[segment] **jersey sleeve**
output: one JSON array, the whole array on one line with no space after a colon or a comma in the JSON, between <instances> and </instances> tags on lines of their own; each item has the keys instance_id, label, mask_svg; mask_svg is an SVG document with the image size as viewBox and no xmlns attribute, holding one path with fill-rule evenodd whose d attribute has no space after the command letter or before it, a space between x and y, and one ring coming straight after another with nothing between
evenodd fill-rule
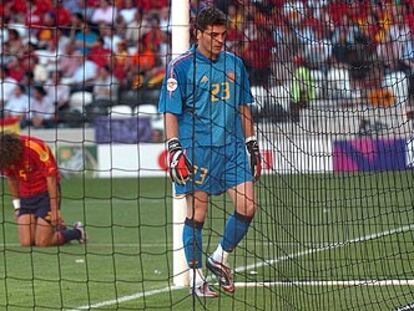
<instances>
[{"instance_id":1,"label":"jersey sleeve","mask_svg":"<svg viewBox=\"0 0 414 311\"><path fill-rule=\"evenodd\" d=\"M58 170L56 161L50 149L46 144L36 141L28 141L27 146L30 151L32 161L36 162L40 172L44 177L58 176Z\"/></svg>"},{"instance_id":2,"label":"jersey sleeve","mask_svg":"<svg viewBox=\"0 0 414 311\"><path fill-rule=\"evenodd\" d=\"M168 66L166 74L162 84L159 100L158 107L158 111L161 113L169 112L175 114L181 114L183 110L183 100L185 92L185 77L181 74L177 68L171 65L171 62L169 66Z\"/></svg>"},{"instance_id":3,"label":"jersey sleeve","mask_svg":"<svg viewBox=\"0 0 414 311\"><path fill-rule=\"evenodd\" d=\"M249 105L254 103L254 99L251 92L250 87L249 77L246 69L244 65L242 60L239 60L239 64L241 72L241 79L240 100L240 104L243 105L249 104Z\"/></svg>"}]
</instances>

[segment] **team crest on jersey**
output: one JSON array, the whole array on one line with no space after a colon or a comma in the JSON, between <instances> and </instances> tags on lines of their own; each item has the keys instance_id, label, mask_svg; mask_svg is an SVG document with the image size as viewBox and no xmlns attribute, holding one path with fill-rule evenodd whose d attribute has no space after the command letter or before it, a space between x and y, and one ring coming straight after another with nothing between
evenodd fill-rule
<instances>
[{"instance_id":1,"label":"team crest on jersey","mask_svg":"<svg viewBox=\"0 0 414 311\"><path fill-rule=\"evenodd\" d=\"M176 90L178 86L178 84L177 80L173 78L169 78L167 81L167 90L171 92Z\"/></svg>"},{"instance_id":2,"label":"team crest on jersey","mask_svg":"<svg viewBox=\"0 0 414 311\"><path fill-rule=\"evenodd\" d=\"M39 155L40 160L43 162L47 162L49 160L49 156L48 152L41 152Z\"/></svg>"},{"instance_id":3,"label":"team crest on jersey","mask_svg":"<svg viewBox=\"0 0 414 311\"><path fill-rule=\"evenodd\" d=\"M226 73L227 77L231 82L235 82L235 73L231 71Z\"/></svg>"}]
</instances>

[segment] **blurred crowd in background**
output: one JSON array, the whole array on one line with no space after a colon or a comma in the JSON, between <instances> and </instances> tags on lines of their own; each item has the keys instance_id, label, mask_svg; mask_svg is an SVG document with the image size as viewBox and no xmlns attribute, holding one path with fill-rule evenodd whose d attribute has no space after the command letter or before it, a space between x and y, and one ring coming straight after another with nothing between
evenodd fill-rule
<instances>
[{"instance_id":1,"label":"blurred crowd in background","mask_svg":"<svg viewBox=\"0 0 414 311\"><path fill-rule=\"evenodd\" d=\"M84 113L86 103L92 112L105 114L112 105L126 104L132 107L144 104L156 105L160 85L164 76L166 65L171 58L171 29L169 0L5 0L0 3L1 35L0 95L3 115L20 117L22 126L46 127L79 125L73 112ZM286 110L305 107L310 101L328 99L348 104L363 101L380 106L389 106L398 103L400 96L405 102L414 91L414 83L409 83L414 75L414 0L299 0L217 0L213 1L191 1L191 13L194 20L197 11L202 5L215 4L229 16L227 49L242 57L248 69L253 87L260 87L260 92L268 94L270 104L285 101L282 105Z\"/></svg>"}]
</instances>

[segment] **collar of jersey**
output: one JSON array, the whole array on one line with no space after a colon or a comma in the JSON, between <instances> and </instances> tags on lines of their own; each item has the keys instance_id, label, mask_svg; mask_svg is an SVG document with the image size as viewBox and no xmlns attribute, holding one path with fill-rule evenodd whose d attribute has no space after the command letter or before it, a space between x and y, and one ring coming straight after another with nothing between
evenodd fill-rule
<instances>
[{"instance_id":1,"label":"collar of jersey","mask_svg":"<svg viewBox=\"0 0 414 311\"><path fill-rule=\"evenodd\" d=\"M215 63L216 63L220 60L222 52L219 53L217 59L215 60L213 60L205 56L205 55L198 51L197 46L196 44L191 47L192 52L193 51L194 51L197 58L206 62Z\"/></svg>"}]
</instances>

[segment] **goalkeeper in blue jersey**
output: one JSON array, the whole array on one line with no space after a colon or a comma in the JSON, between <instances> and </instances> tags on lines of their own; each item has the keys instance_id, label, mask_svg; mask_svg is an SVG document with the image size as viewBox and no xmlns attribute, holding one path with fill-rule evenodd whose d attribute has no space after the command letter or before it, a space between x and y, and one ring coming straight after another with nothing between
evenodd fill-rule
<instances>
[{"instance_id":1,"label":"goalkeeper in blue jersey","mask_svg":"<svg viewBox=\"0 0 414 311\"><path fill-rule=\"evenodd\" d=\"M183 238L186 260L192 271L192 294L205 297L216 297L217 293L207 284L202 272L202 230L207 212L209 196L227 192L234 204L235 211L227 220L222 238L214 252L208 257L206 266L218 279L223 290L232 293L235 289L231 270L228 265L228 256L245 236L256 210L253 182L259 179L261 172L261 158L257 141L254 135L252 119L249 105L253 102L247 73L242 60L231 53L223 51L226 35L226 17L223 12L213 7L206 7L200 11L196 19L195 32L197 43L185 53L170 62L163 84L159 101L159 111L165 115L166 136L169 154L170 175L174 183L177 196L187 196L187 217L184 225Z\"/></svg>"}]
</instances>

